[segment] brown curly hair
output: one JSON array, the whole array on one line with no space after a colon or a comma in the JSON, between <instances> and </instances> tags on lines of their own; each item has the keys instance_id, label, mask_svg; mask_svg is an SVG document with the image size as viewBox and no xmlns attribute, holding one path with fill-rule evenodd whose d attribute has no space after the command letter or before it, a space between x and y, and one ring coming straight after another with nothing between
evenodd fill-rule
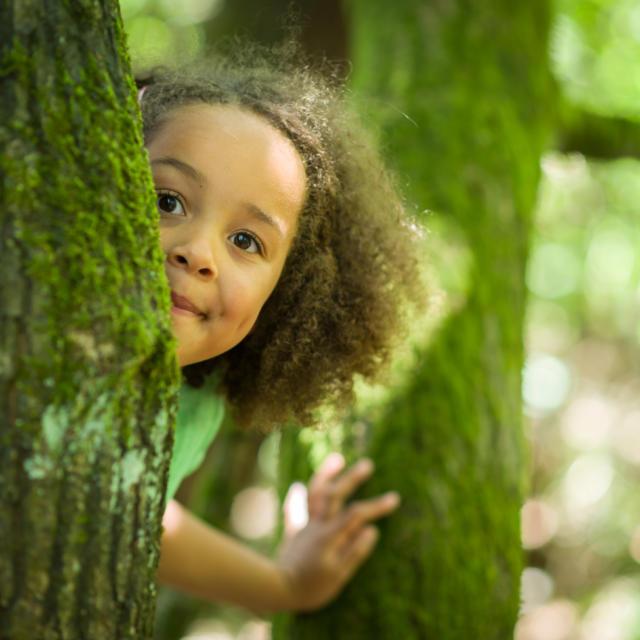
<instances>
[{"instance_id":1,"label":"brown curly hair","mask_svg":"<svg viewBox=\"0 0 640 640\"><path fill-rule=\"evenodd\" d=\"M244 45L241 55L219 56L186 70L157 70L137 81L138 87L146 86L141 103L144 139L148 142L174 108L196 103L236 105L261 116L293 142L305 165L307 188L295 238L277 286L262 309L253 331L238 345L216 358L183 367L183 375L192 386L202 386L206 375L215 369L222 371L222 386L237 425L270 428L291 419L305 425L313 421L313 410L329 401L339 407L351 401L354 374L371 381L390 357L392 347L404 324L405 302L427 297L421 291L415 239L391 175L347 106L339 83L322 73L291 61L292 55L268 56Z\"/></svg>"}]
</instances>

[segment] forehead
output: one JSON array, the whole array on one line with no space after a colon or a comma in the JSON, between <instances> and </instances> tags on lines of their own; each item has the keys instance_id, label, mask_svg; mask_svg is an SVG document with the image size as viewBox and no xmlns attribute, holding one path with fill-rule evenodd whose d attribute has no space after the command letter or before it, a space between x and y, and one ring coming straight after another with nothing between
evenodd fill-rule
<instances>
[{"instance_id":1,"label":"forehead","mask_svg":"<svg viewBox=\"0 0 640 640\"><path fill-rule=\"evenodd\" d=\"M278 195L302 205L306 184L305 170L301 157L290 140L262 117L238 106L199 104L180 107L170 112L153 136L147 146L150 153L163 154L168 152L185 155L202 173L222 172L230 179L237 177L256 187L270 188L276 191Z\"/></svg>"}]
</instances>

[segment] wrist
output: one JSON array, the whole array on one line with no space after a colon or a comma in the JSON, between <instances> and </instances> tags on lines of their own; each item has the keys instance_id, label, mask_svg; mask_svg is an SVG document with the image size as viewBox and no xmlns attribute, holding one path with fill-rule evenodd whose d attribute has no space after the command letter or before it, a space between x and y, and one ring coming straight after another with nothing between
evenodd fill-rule
<instances>
[{"instance_id":1,"label":"wrist","mask_svg":"<svg viewBox=\"0 0 640 640\"><path fill-rule=\"evenodd\" d=\"M300 605L298 601L299 590L295 586L295 578L293 570L279 560L274 560L274 566L276 574L277 594L275 599L273 612L294 612L300 610Z\"/></svg>"}]
</instances>

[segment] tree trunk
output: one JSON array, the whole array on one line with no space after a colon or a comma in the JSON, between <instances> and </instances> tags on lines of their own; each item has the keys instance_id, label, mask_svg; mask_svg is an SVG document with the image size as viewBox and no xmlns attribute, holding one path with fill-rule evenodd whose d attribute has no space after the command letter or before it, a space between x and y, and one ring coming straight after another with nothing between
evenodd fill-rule
<instances>
[{"instance_id":1,"label":"tree trunk","mask_svg":"<svg viewBox=\"0 0 640 640\"><path fill-rule=\"evenodd\" d=\"M19 0L0 4L0 256L0 412L0 637L14 639L149 638L153 622L156 565L178 378L169 316L169 298L159 246L150 175L142 146L135 94L116 0L74 0L70 2Z\"/></svg>"},{"instance_id":2,"label":"tree trunk","mask_svg":"<svg viewBox=\"0 0 640 640\"><path fill-rule=\"evenodd\" d=\"M420 209L436 210L434 219L462 238L470 257L463 302L420 353L419 364L375 426L367 452L375 459L377 472L367 488L367 495L394 488L404 497L400 510L380 526L382 535L378 548L341 597L322 613L277 620L273 638L410 638L501 640L511 637L518 610L521 563L519 517L526 467L522 449L520 387L522 360L522 327L525 297L524 272L532 208L535 199L540 157L548 138L554 92L546 66L549 5L542 0L492 2L404 0L397 2L354 0L350 1L353 68L352 89L369 97L369 109L381 122L381 142L395 161L402 184L407 182L410 199ZM284 447L283 464L287 476L300 469L300 442ZM345 444L345 452L352 454L353 444Z\"/></svg>"}]
</instances>

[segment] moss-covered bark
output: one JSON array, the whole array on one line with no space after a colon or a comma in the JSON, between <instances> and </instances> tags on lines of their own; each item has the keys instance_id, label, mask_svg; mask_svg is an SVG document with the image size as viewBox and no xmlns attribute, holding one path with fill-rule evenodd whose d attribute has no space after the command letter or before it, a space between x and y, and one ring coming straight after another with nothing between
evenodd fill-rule
<instances>
[{"instance_id":1,"label":"moss-covered bark","mask_svg":"<svg viewBox=\"0 0 640 640\"><path fill-rule=\"evenodd\" d=\"M519 517L526 466L521 437L520 376L522 361L522 325L525 297L524 272L531 212L535 197L540 155L547 142L554 94L546 64L546 40L549 18L549 3L539 0L490 2L401 0L397 2L350 0L353 53L353 88L370 96L370 108L382 124L381 141L395 162L411 201L455 226L464 237L471 257L465 303L445 323L419 358L418 368L375 426L368 452L376 461L377 471L367 493L396 488L404 498L400 510L381 525L382 535L378 550L338 601L323 612L278 621L274 638L429 638L440 640L503 640L511 637L518 610L521 563ZM300 468L301 448L294 442L295 451L284 449L283 466Z\"/></svg>"},{"instance_id":2,"label":"moss-covered bark","mask_svg":"<svg viewBox=\"0 0 640 640\"><path fill-rule=\"evenodd\" d=\"M116 0L23 0L0 3L0 417L0 638L146 638L152 630L158 542L177 384L177 370L169 321L169 298L159 249L150 175L142 148L135 96Z\"/></svg>"}]
</instances>

